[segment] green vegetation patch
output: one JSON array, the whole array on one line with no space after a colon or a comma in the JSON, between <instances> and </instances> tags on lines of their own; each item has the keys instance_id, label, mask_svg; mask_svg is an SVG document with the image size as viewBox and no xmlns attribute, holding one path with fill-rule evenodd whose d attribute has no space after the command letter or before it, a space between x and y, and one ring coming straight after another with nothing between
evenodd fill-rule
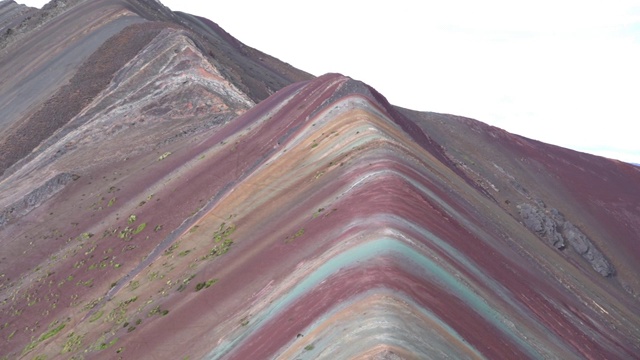
<instances>
[{"instance_id":1,"label":"green vegetation patch","mask_svg":"<svg viewBox=\"0 0 640 360\"><path fill-rule=\"evenodd\" d=\"M187 288L187 286L193 278L195 278L196 275L194 274L184 279L177 289L177 291L181 292Z\"/></svg>"},{"instance_id":2,"label":"green vegetation patch","mask_svg":"<svg viewBox=\"0 0 640 360\"><path fill-rule=\"evenodd\" d=\"M134 302L139 298L135 296L127 300L120 302L117 307L114 308L108 315L106 319L110 322L117 324L122 324L126 322L126 317L129 305Z\"/></svg>"},{"instance_id":3,"label":"green vegetation patch","mask_svg":"<svg viewBox=\"0 0 640 360\"><path fill-rule=\"evenodd\" d=\"M95 299L94 299L88 303L83 307L83 310L87 311L92 309L94 308L102 301L103 297L99 297Z\"/></svg>"},{"instance_id":4,"label":"green vegetation patch","mask_svg":"<svg viewBox=\"0 0 640 360\"><path fill-rule=\"evenodd\" d=\"M82 281L78 281L75 285L87 287L92 287L94 282L94 280L92 279L87 279L89 280Z\"/></svg>"},{"instance_id":5,"label":"green vegetation patch","mask_svg":"<svg viewBox=\"0 0 640 360\"><path fill-rule=\"evenodd\" d=\"M23 355L31 351L40 343L57 335L60 331L64 329L67 323L59 323L58 321L54 321L50 326L50 329L46 332L40 335L40 337L36 340L31 341L25 348L22 353Z\"/></svg>"},{"instance_id":6,"label":"green vegetation patch","mask_svg":"<svg viewBox=\"0 0 640 360\"><path fill-rule=\"evenodd\" d=\"M41 335L38 341L44 341L58 334L61 330L65 328L66 324L64 323L61 324L54 328Z\"/></svg>"},{"instance_id":7,"label":"green vegetation patch","mask_svg":"<svg viewBox=\"0 0 640 360\"><path fill-rule=\"evenodd\" d=\"M156 306L156 307L149 311L147 316L150 317L156 315L164 316L168 314L169 312L169 310L163 309L160 308L160 306Z\"/></svg>"},{"instance_id":8,"label":"green vegetation patch","mask_svg":"<svg viewBox=\"0 0 640 360\"><path fill-rule=\"evenodd\" d=\"M116 338L107 343L105 342L100 343L100 345L96 348L99 350L105 350L113 346L118 340L117 338Z\"/></svg>"},{"instance_id":9,"label":"green vegetation patch","mask_svg":"<svg viewBox=\"0 0 640 360\"><path fill-rule=\"evenodd\" d=\"M232 243L233 245L233 240L229 239L225 239L221 244L215 246L210 252L207 257L208 258L215 257L223 255L227 253L231 247Z\"/></svg>"},{"instance_id":10,"label":"green vegetation patch","mask_svg":"<svg viewBox=\"0 0 640 360\"><path fill-rule=\"evenodd\" d=\"M223 255L227 253L230 249L234 241L229 237L234 233L236 229L235 225L231 224L227 225L224 221L220 226L218 230L213 234L213 240L216 244L207 256L203 257L203 260Z\"/></svg>"},{"instance_id":11,"label":"green vegetation patch","mask_svg":"<svg viewBox=\"0 0 640 360\"><path fill-rule=\"evenodd\" d=\"M164 255L168 255L166 256L173 254L173 251L177 249L180 245L180 244L179 240L178 242L174 243L168 248L164 251Z\"/></svg>"},{"instance_id":12,"label":"green vegetation patch","mask_svg":"<svg viewBox=\"0 0 640 360\"><path fill-rule=\"evenodd\" d=\"M225 241L226 240L234 233L236 229L235 225L231 224L227 225L224 221L220 226L218 230L213 234L213 239L216 243L220 243Z\"/></svg>"},{"instance_id":13,"label":"green vegetation patch","mask_svg":"<svg viewBox=\"0 0 640 360\"><path fill-rule=\"evenodd\" d=\"M91 323L96 321L101 318L104 313L104 311L100 310L91 315L88 320Z\"/></svg>"},{"instance_id":14,"label":"green vegetation patch","mask_svg":"<svg viewBox=\"0 0 640 360\"><path fill-rule=\"evenodd\" d=\"M61 354L72 352L74 352L80 349L84 335L75 334L73 331L72 333L67 336L67 340L63 346L62 351L61 349Z\"/></svg>"},{"instance_id":15,"label":"green vegetation patch","mask_svg":"<svg viewBox=\"0 0 640 360\"><path fill-rule=\"evenodd\" d=\"M130 240L132 236L133 232L133 229L126 226L123 230L119 231L118 236L121 239L126 240Z\"/></svg>"},{"instance_id":16,"label":"green vegetation patch","mask_svg":"<svg viewBox=\"0 0 640 360\"><path fill-rule=\"evenodd\" d=\"M320 208L315 212L314 213L312 217L314 218L314 219L318 217L321 213L325 211L325 208Z\"/></svg>"},{"instance_id":17,"label":"green vegetation patch","mask_svg":"<svg viewBox=\"0 0 640 360\"><path fill-rule=\"evenodd\" d=\"M290 243L294 241L296 239L300 237L305 234L305 229L303 228L302 228L296 232L296 233L285 238L285 243Z\"/></svg>"},{"instance_id":18,"label":"green vegetation patch","mask_svg":"<svg viewBox=\"0 0 640 360\"><path fill-rule=\"evenodd\" d=\"M208 288L218 282L219 279L211 279L205 282L198 283L195 288L196 291L200 291L200 290Z\"/></svg>"},{"instance_id":19,"label":"green vegetation patch","mask_svg":"<svg viewBox=\"0 0 640 360\"><path fill-rule=\"evenodd\" d=\"M134 280L129 283L129 287L131 291L135 290L140 286L140 282L138 280Z\"/></svg>"},{"instance_id":20,"label":"green vegetation patch","mask_svg":"<svg viewBox=\"0 0 640 360\"><path fill-rule=\"evenodd\" d=\"M135 235L141 232L145 229L147 225L146 223L142 223L134 230L133 231L133 235Z\"/></svg>"},{"instance_id":21,"label":"green vegetation patch","mask_svg":"<svg viewBox=\"0 0 640 360\"><path fill-rule=\"evenodd\" d=\"M158 159L158 161L161 161L165 159L171 155L172 155L172 152L166 152L162 154Z\"/></svg>"}]
</instances>

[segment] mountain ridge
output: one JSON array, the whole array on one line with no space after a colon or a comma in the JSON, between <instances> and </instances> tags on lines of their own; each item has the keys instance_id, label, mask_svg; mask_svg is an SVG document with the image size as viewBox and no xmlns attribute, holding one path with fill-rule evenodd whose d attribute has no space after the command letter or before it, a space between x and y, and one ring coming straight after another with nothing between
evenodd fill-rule
<instances>
[{"instance_id":1,"label":"mountain ridge","mask_svg":"<svg viewBox=\"0 0 640 360\"><path fill-rule=\"evenodd\" d=\"M94 91L67 91L87 102L57 102L42 114L58 112L64 117L47 137L33 137L29 153L7 146L17 160L0 179L0 335L0 359L36 357L90 359L135 358L417 358L447 356L462 358L634 358L640 351L640 266L636 260L640 254L640 171L632 165L572 151L521 137L468 118L407 110L391 105L376 89L338 73L315 77L246 46L209 20L171 11L153 1L80 1L27 33L25 42L74 32L62 19L93 18L92 30L69 37L80 44L96 34L88 53L112 68L99 76L90 66L84 73L97 76ZM9 75L0 91L0 104L12 104L14 94L42 84L29 101L45 105L59 89L73 85L86 63L72 59L57 63L46 46L20 50L15 58L0 57L0 69ZM64 62L68 81L40 82L36 74ZM31 121L16 107L0 107L8 129ZM25 59L35 59L19 72L7 72ZM0 1L0 24L6 23L2 10L13 4ZM120 62L109 61L109 52L124 56Z\"/></svg>"}]
</instances>

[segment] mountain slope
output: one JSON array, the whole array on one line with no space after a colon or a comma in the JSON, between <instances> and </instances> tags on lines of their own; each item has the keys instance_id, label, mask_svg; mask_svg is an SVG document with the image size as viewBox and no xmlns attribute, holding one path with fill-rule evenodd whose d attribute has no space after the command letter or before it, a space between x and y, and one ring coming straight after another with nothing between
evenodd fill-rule
<instances>
[{"instance_id":1,"label":"mountain slope","mask_svg":"<svg viewBox=\"0 0 640 360\"><path fill-rule=\"evenodd\" d=\"M19 60L30 64L21 72L7 72L0 99L9 105L17 92L33 94L14 106L2 107L5 170L0 182L0 318L0 353L6 358L199 358L212 359L381 358L635 358L640 351L639 275L640 173L637 167L536 142L469 119L395 108L373 88L336 73L315 78L238 42L211 21L185 14L173 13L155 1L52 1L56 14L42 16L44 22L23 27L22 43L44 41L48 46L27 48L16 42L6 44L0 68L17 69ZM39 76L49 69L61 77L46 84ZM68 21L94 23L78 34ZM87 53L82 60L65 56L75 47ZM59 53L51 40L67 39ZM4 0L0 8L17 9Z\"/></svg>"},{"instance_id":2,"label":"mountain slope","mask_svg":"<svg viewBox=\"0 0 640 360\"><path fill-rule=\"evenodd\" d=\"M162 29L180 31L204 60L225 73L220 75L230 79L255 102L263 99L270 93L294 81L305 79L310 76L281 63L277 69L263 67L258 71L248 71L249 65L258 62L253 55L244 55L245 47L228 35L213 37L216 33L212 30L204 35L186 30L191 25L154 1L133 0L129 1L99 0L90 2L68 1L53 2L39 11L21 26L22 30L8 39L0 63L8 76L3 79L0 94L0 106L2 113L0 128L4 133L0 141L0 171L4 171L28 154L39 144L78 114L100 91L104 90L114 74L157 35ZM211 54L216 54L220 60L213 60ZM244 65L231 68L231 63ZM53 114L54 120L48 119Z\"/></svg>"}]
</instances>

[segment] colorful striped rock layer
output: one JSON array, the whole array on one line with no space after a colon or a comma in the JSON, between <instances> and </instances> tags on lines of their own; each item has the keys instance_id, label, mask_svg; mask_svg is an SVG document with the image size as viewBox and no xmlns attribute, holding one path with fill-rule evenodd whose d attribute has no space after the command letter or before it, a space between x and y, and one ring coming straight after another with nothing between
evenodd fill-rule
<instances>
[{"instance_id":1,"label":"colorful striped rock layer","mask_svg":"<svg viewBox=\"0 0 640 360\"><path fill-rule=\"evenodd\" d=\"M315 77L240 43L209 20L170 11L154 0L57 0L39 10L0 1L0 286L0 359L562 359L633 359L640 353L640 167L532 141L470 119L396 108L371 87L336 73Z\"/></svg>"}]
</instances>

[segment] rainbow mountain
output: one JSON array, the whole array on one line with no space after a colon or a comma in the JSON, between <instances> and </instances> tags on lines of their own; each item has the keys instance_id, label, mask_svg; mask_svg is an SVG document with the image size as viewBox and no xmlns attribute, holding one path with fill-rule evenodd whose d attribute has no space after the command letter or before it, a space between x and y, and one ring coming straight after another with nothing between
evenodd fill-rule
<instances>
[{"instance_id":1,"label":"rainbow mountain","mask_svg":"<svg viewBox=\"0 0 640 360\"><path fill-rule=\"evenodd\" d=\"M172 11L155 0L55 0L38 10L0 0L0 311L0 359L584 359L633 359L640 351L640 167L537 142L464 117L416 111L392 106L378 90L341 74L313 76L241 43L208 19Z\"/></svg>"}]
</instances>

